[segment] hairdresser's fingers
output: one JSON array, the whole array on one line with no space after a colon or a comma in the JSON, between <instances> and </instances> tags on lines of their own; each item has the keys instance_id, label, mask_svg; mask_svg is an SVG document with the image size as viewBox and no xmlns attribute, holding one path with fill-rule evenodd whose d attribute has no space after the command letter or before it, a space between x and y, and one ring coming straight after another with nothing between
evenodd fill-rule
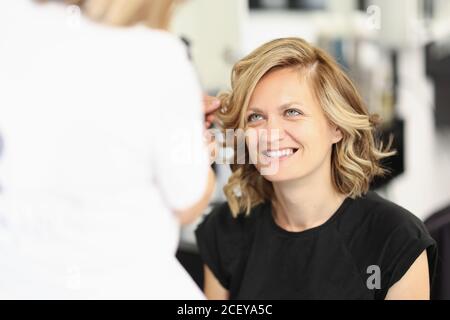
<instances>
[{"instance_id":1,"label":"hairdresser's fingers","mask_svg":"<svg viewBox=\"0 0 450 320\"><path fill-rule=\"evenodd\" d=\"M205 123L204 122L205 129L209 129L215 121L215 117L214 113L220 106L220 100L214 97L206 95L204 95L203 98L204 107L204 111Z\"/></svg>"},{"instance_id":2,"label":"hairdresser's fingers","mask_svg":"<svg viewBox=\"0 0 450 320\"><path fill-rule=\"evenodd\" d=\"M220 106L220 100L214 97L206 95L205 94L203 98L204 106L204 110L205 116L206 116L216 111Z\"/></svg>"}]
</instances>

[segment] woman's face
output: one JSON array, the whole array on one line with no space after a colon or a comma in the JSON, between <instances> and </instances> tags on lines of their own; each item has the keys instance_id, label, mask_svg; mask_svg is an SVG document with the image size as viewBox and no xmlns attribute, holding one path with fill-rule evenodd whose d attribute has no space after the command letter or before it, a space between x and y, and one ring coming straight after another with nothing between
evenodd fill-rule
<instances>
[{"instance_id":1,"label":"woman's face","mask_svg":"<svg viewBox=\"0 0 450 320\"><path fill-rule=\"evenodd\" d=\"M307 81L297 69L292 68L274 69L266 74L257 85L250 100L249 107L245 116L247 127L254 134L247 134L246 141L252 163L254 163L261 174L265 176L267 180L274 182L302 178L308 176L321 169L329 171L332 144L339 141L342 137L340 131L329 124L324 113Z\"/></svg>"}]
</instances>

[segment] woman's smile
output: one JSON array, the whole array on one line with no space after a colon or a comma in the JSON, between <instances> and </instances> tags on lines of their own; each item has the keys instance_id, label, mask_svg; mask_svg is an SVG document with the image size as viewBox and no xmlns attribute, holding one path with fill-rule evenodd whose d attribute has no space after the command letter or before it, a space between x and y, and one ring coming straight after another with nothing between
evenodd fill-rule
<instances>
[{"instance_id":1,"label":"woman's smile","mask_svg":"<svg viewBox=\"0 0 450 320\"><path fill-rule=\"evenodd\" d=\"M300 149L296 148L284 148L282 149L268 149L264 151L261 152L262 156L269 161L282 161L288 159L294 155Z\"/></svg>"}]
</instances>

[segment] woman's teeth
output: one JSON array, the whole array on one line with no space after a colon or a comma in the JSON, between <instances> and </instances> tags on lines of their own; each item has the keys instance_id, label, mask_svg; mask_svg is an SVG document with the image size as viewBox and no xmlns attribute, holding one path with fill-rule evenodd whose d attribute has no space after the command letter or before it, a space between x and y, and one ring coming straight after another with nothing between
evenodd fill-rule
<instances>
[{"instance_id":1,"label":"woman's teeth","mask_svg":"<svg viewBox=\"0 0 450 320\"><path fill-rule=\"evenodd\" d=\"M264 155L271 158L277 158L286 157L291 155L295 152L294 149L289 148L289 149L278 150L270 151L268 150L263 152Z\"/></svg>"}]
</instances>

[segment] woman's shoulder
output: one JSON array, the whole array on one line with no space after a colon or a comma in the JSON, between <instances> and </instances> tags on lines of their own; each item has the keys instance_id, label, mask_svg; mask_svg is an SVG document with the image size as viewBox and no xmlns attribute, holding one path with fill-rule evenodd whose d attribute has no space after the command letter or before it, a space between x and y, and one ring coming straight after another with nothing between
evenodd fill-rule
<instances>
[{"instance_id":1,"label":"woman's shoulder","mask_svg":"<svg viewBox=\"0 0 450 320\"><path fill-rule=\"evenodd\" d=\"M124 59L127 55L131 55L137 60L141 59L147 63L141 66L149 65L153 68L161 65L165 68L171 65L177 66L180 62L185 63L189 61L187 47L180 37L167 31L148 28L142 25L137 25L132 27L114 28L96 24L90 21L86 21L84 32L86 40L92 42L99 49L104 48L109 51L109 55L117 55L120 59Z\"/></svg>"},{"instance_id":2,"label":"woman's shoulder","mask_svg":"<svg viewBox=\"0 0 450 320\"><path fill-rule=\"evenodd\" d=\"M381 196L377 192L370 191L361 197L354 199L353 204L345 216L346 222L341 223L341 234L345 239L349 247L356 257L364 260L370 257L378 261L383 260L384 266L389 265L391 269L395 263L401 263L399 261L410 263L426 248L431 248L429 253L433 253L435 249L435 243L426 228L423 222L415 215L405 208Z\"/></svg>"},{"instance_id":3,"label":"woman's shoulder","mask_svg":"<svg viewBox=\"0 0 450 320\"><path fill-rule=\"evenodd\" d=\"M424 226L422 222L417 216L407 209L385 198L373 191L370 191L360 197L354 199L354 203L349 210L356 212L351 216L358 216L358 224L362 225L365 221L370 224L371 229L376 229L376 231L392 231L398 228L405 227L416 227L424 230Z\"/></svg>"},{"instance_id":4,"label":"woman's shoulder","mask_svg":"<svg viewBox=\"0 0 450 320\"><path fill-rule=\"evenodd\" d=\"M227 202L223 202L214 206L210 213L206 214L201 222L196 228L195 233L198 249L204 263L210 268L217 278L225 288L229 288L231 275L235 273L241 258L249 241L247 237L251 232L251 228L255 226L258 220L260 206L257 206L252 209L249 215L245 215L241 213L236 216L234 216Z\"/></svg>"},{"instance_id":5,"label":"woman's shoulder","mask_svg":"<svg viewBox=\"0 0 450 320\"><path fill-rule=\"evenodd\" d=\"M142 24L137 24L133 26L121 27L115 27L95 21L83 14L79 16L80 12L60 4L52 3L43 5L31 3L23 4L23 8L18 5L16 7L12 6L14 10L29 9L30 18L27 23L31 26L35 27L39 27L41 31L46 31L46 37L55 38L64 45L72 43L77 46L84 45L92 45L88 53L92 55L95 51L104 49L108 51L108 55L104 56L105 59L111 56L120 58L128 54L135 57L143 56L146 57L147 63L151 63L153 58L157 56L162 60L170 61L173 56L182 55L185 51L185 46L183 42L177 35L165 30L150 28ZM33 21L41 21L39 18L49 21L45 24ZM73 19L68 19L68 13L73 13ZM37 18L32 21L31 17ZM83 51L78 48L78 51Z\"/></svg>"},{"instance_id":6,"label":"woman's shoulder","mask_svg":"<svg viewBox=\"0 0 450 320\"><path fill-rule=\"evenodd\" d=\"M170 60L175 56L181 57L185 60L187 60L188 56L187 46L180 37L167 31L154 29L143 26L134 26L128 30L124 29L124 37L129 37L130 39L138 48L143 49L153 56L158 55L161 60ZM129 35L125 35L128 31Z\"/></svg>"},{"instance_id":7,"label":"woman's shoulder","mask_svg":"<svg viewBox=\"0 0 450 320\"><path fill-rule=\"evenodd\" d=\"M195 231L197 242L217 242L218 247L224 247L236 249L250 240L253 233L258 230L257 226L262 222L261 216L264 212L264 203L254 206L248 215L241 212L236 215L233 215L230 207L227 202L225 202L214 205L210 213L204 215L202 220L197 227Z\"/></svg>"},{"instance_id":8,"label":"woman's shoulder","mask_svg":"<svg viewBox=\"0 0 450 320\"><path fill-rule=\"evenodd\" d=\"M366 267L374 262L381 269L383 290L378 294L384 299L387 290L403 276L421 253L427 250L431 282L434 274L436 255L436 244L423 223L417 216L405 208L370 190L367 194L354 200L354 204L351 209L349 221L352 221L352 227L347 230L346 235L348 248L359 265Z\"/></svg>"},{"instance_id":9,"label":"woman's shoulder","mask_svg":"<svg viewBox=\"0 0 450 320\"><path fill-rule=\"evenodd\" d=\"M403 251L408 245L412 248L424 248L433 244L433 240L422 221L410 211L403 207L385 198L373 191L372 190L360 197L353 199L351 204L343 216L338 226L338 231L341 236L354 253L359 256L379 256L390 252L393 253Z\"/></svg>"},{"instance_id":10,"label":"woman's shoulder","mask_svg":"<svg viewBox=\"0 0 450 320\"><path fill-rule=\"evenodd\" d=\"M260 204L253 207L248 215L241 212L236 215L233 214L229 205L228 202L222 202L214 205L209 213L205 214L201 223L199 224L198 228L203 228L214 229L221 233L236 233L242 231L246 227L250 227L255 224L258 220L258 216L262 214L262 210L263 204Z\"/></svg>"}]
</instances>

